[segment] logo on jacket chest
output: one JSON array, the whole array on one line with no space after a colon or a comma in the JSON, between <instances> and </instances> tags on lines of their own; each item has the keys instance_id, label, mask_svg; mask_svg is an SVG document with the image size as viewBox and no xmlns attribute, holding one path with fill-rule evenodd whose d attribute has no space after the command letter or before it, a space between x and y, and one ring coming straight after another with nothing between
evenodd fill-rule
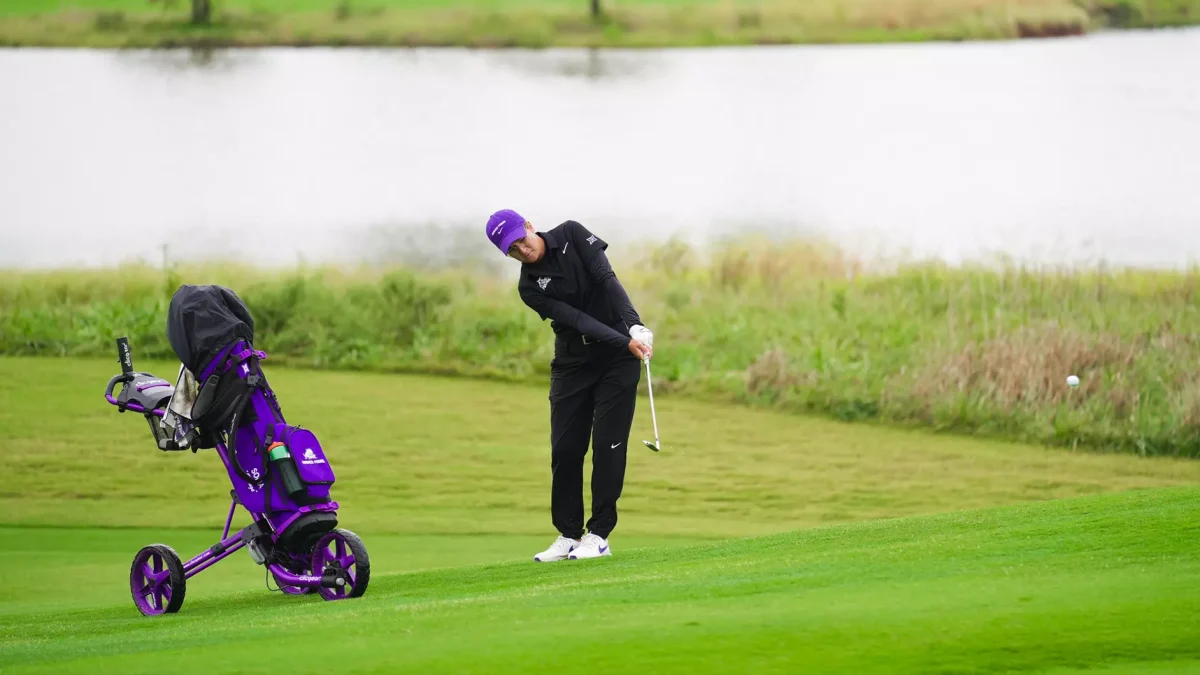
<instances>
[{"instance_id":1,"label":"logo on jacket chest","mask_svg":"<svg viewBox=\"0 0 1200 675\"><path fill-rule=\"evenodd\" d=\"M541 290L545 291L550 281L550 277L542 277L537 280L537 284L538 284Z\"/></svg>"}]
</instances>

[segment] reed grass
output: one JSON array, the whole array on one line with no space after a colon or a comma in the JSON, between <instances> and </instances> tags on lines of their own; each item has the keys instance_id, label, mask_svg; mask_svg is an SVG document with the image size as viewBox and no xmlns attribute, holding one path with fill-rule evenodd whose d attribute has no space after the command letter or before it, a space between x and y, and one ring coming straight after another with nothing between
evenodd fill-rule
<instances>
[{"instance_id":1,"label":"reed grass","mask_svg":"<svg viewBox=\"0 0 1200 675\"><path fill-rule=\"evenodd\" d=\"M1066 446L1154 455L1200 456L1200 270L1050 269L1003 263L958 267L928 262L873 266L820 243L744 240L703 251L673 240L615 264L643 318L656 334L655 390L662 395L685 394L861 421L877 421ZM174 359L164 332L169 295L182 283L221 283L236 289L257 317L258 344L278 360L305 367L439 373L532 381L545 380L554 346L550 329L518 301L512 280L464 270L420 271L402 268L300 267L279 272L227 266L154 268L137 266L111 270L13 271L0 273L0 355L111 356L115 337L129 334L137 356ZM1078 389L1064 384L1070 373L1082 378Z\"/></svg>"}]
</instances>

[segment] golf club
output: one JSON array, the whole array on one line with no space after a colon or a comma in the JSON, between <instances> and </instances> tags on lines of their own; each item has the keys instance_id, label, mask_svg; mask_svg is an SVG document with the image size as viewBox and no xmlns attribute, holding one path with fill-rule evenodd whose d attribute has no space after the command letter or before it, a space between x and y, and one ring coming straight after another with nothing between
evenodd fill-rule
<instances>
[{"instance_id":1,"label":"golf club","mask_svg":"<svg viewBox=\"0 0 1200 675\"><path fill-rule=\"evenodd\" d=\"M645 439L643 443L654 452L658 452L660 449L659 435L656 418L652 388L650 373L650 358L643 358L646 367L647 377L647 385L649 394L651 411L654 428L655 438L653 443Z\"/></svg>"}]
</instances>

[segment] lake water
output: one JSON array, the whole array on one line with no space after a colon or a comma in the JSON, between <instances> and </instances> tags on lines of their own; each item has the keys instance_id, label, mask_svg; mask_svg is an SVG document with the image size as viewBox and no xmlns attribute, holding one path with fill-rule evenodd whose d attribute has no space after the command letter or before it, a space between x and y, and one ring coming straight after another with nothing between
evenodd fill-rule
<instances>
[{"instance_id":1,"label":"lake water","mask_svg":"<svg viewBox=\"0 0 1200 675\"><path fill-rule=\"evenodd\" d=\"M158 261L166 244L169 257L228 255L273 264L334 259L497 260L481 233L489 212L513 207L543 227L574 217L610 240L614 250L674 235L699 243L746 230L829 238L862 255L901 251L953 260L1003 252L1023 259L1181 265L1200 258L1200 29L1105 34L1047 41L865 46L816 46L635 51L537 51L274 49L197 53L183 51L0 50L0 266L107 264L139 256Z\"/></svg>"}]
</instances>

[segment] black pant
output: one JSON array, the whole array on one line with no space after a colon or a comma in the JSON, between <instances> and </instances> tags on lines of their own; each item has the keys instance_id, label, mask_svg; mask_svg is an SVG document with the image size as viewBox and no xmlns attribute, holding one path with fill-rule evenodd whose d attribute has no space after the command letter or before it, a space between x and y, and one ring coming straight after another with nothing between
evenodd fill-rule
<instances>
[{"instance_id":1,"label":"black pant","mask_svg":"<svg viewBox=\"0 0 1200 675\"><path fill-rule=\"evenodd\" d=\"M592 514L587 523L587 530L606 539L617 524L617 502L623 489L628 441L635 409L637 387L640 380L640 361L626 350L619 350L603 345L593 345L590 359L552 366L550 394L552 459L552 521L557 530L566 537L577 539L583 536L583 464L590 440L592 444Z\"/></svg>"}]
</instances>

